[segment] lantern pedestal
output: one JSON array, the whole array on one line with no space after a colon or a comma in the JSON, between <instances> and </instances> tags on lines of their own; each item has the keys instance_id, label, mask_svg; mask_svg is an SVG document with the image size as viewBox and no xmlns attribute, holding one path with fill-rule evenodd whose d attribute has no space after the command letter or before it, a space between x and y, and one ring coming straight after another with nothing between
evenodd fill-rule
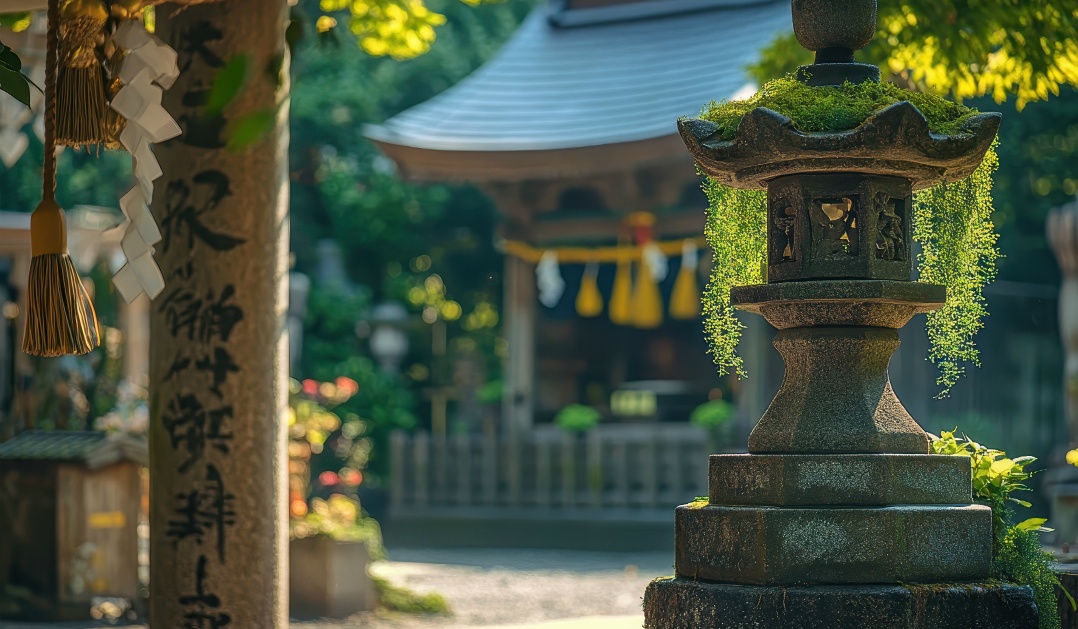
<instances>
[{"instance_id":1,"label":"lantern pedestal","mask_svg":"<svg viewBox=\"0 0 1078 629\"><path fill-rule=\"evenodd\" d=\"M900 629L1036 629L1037 614L1029 588L990 583L992 558L992 514L989 507L973 504L969 459L929 454L928 438L894 395L887 373L888 362L899 345L898 331L915 315L940 308L946 296L942 286L885 280L829 280L779 283L734 288L730 299L738 308L760 314L779 330L774 343L787 364L784 384L750 436L748 455L713 455L710 460L709 499L676 509L675 577L653 581L645 596L645 618L648 629L683 627L762 628L882 627Z\"/></svg>"},{"instance_id":2,"label":"lantern pedestal","mask_svg":"<svg viewBox=\"0 0 1078 629\"><path fill-rule=\"evenodd\" d=\"M859 586L769 587L705 583L682 578L664 578L651 583L643 601L648 629L722 628L726 629L827 629L872 627L878 629L1012 629L1037 627L1036 609L1029 588L1001 584L917 585L863 585Z\"/></svg>"}]
</instances>

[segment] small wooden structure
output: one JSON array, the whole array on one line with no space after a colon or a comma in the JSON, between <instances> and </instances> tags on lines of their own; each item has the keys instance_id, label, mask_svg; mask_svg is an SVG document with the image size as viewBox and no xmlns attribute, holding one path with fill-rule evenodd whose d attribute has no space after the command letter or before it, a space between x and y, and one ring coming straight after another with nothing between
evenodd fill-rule
<instances>
[{"instance_id":1,"label":"small wooden structure","mask_svg":"<svg viewBox=\"0 0 1078 629\"><path fill-rule=\"evenodd\" d=\"M140 468L149 462L146 441L96 432L52 431L27 431L0 446L0 617L41 620L87 618L94 597L123 598L135 603L138 592L138 526L141 496Z\"/></svg>"}]
</instances>

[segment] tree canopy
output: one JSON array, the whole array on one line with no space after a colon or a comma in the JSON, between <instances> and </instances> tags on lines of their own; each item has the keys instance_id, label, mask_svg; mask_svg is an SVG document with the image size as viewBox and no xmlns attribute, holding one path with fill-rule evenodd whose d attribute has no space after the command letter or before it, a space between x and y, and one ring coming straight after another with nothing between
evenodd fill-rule
<instances>
[{"instance_id":1,"label":"tree canopy","mask_svg":"<svg viewBox=\"0 0 1078 629\"><path fill-rule=\"evenodd\" d=\"M884 73L907 83L909 87L951 96L959 100L988 95L1000 104L1013 94L1019 110L1028 103L1057 95L1062 85L1078 86L1078 1L1067 0L879 0L877 36L859 55L862 61L880 65ZM764 49L761 61L749 70L761 81L777 77L799 65L811 62L811 55L797 44L792 32L778 37Z\"/></svg>"}]
</instances>

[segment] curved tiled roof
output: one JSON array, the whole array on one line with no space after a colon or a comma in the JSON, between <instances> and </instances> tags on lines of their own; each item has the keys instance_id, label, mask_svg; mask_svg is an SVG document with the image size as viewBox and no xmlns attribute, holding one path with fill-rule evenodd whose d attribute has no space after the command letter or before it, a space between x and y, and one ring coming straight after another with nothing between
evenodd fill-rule
<instances>
[{"instance_id":1,"label":"curved tiled roof","mask_svg":"<svg viewBox=\"0 0 1078 629\"><path fill-rule=\"evenodd\" d=\"M545 3L534 11L495 58L451 89L376 126L367 127L367 135L380 143L438 151L546 151L642 141L676 134L676 118L697 113L706 102L742 94L749 82L743 69L778 32L791 28L790 0L656 0L606 9L577 10L561 15Z\"/></svg>"}]
</instances>

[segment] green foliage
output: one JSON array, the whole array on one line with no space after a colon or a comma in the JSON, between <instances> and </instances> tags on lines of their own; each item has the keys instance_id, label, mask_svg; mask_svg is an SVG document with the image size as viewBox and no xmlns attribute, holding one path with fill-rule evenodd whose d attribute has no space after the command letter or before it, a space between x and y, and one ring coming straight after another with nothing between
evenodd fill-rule
<instances>
[{"instance_id":1,"label":"green foliage","mask_svg":"<svg viewBox=\"0 0 1078 629\"><path fill-rule=\"evenodd\" d=\"M500 380L492 380L479 387L476 395L479 402L485 404L496 404L501 402L504 394L504 383Z\"/></svg>"},{"instance_id":2,"label":"green foliage","mask_svg":"<svg viewBox=\"0 0 1078 629\"><path fill-rule=\"evenodd\" d=\"M0 42L0 91L8 93L26 106L30 105L30 87L32 83L22 72L22 63L15 51ZM0 28L9 28L14 32L19 32L26 29L30 24L31 14L27 12L0 14Z\"/></svg>"},{"instance_id":3,"label":"green foliage","mask_svg":"<svg viewBox=\"0 0 1078 629\"><path fill-rule=\"evenodd\" d=\"M370 475L382 482L389 477L389 436L396 430L414 430L416 425L415 406L415 395L400 379L379 369L370 358L363 356L352 356L336 365L322 365L315 369L315 374L321 379L343 378L354 380L359 386L358 393L336 408L345 422L356 420L364 423L363 435L371 440L368 468Z\"/></svg>"},{"instance_id":4,"label":"green foliage","mask_svg":"<svg viewBox=\"0 0 1078 629\"><path fill-rule=\"evenodd\" d=\"M936 454L966 456L970 457L974 498L986 503L992 508L994 520L993 530L997 549L1001 546L1006 535L1011 514L1009 505L1013 503L1025 507L1032 505L1011 495L1015 492L1030 490L1026 483L1035 473L1025 469L1037 459L1028 456L1012 459L1007 457L1005 452L989 448L971 440L966 436L956 437L956 431L942 431L939 437L931 436L931 451Z\"/></svg>"},{"instance_id":5,"label":"green foliage","mask_svg":"<svg viewBox=\"0 0 1078 629\"><path fill-rule=\"evenodd\" d=\"M324 379L345 378L355 381L358 385L358 393L339 405L336 410L345 422L354 420L362 421L365 427L364 435L371 440L367 469L371 476L383 481L388 478L390 454L390 434L397 430L413 430L417 423L415 413L415 395L399 378L381 371L369 358L362 356L353 356L338 364L321 366L316 369L315 374L325 374Z\"/></svg>"},{"instance_id":6,"label":"green foliage","mask_svg":"<svg viewBox=\"0 0 1078 629\"><path fill-rule=\"evenodd\" d=\"M0 42L0 90L9 94L26 106L30 106L30 81L21 71L22 63L15 51Z\"/></svg>"},{"instance_id":7,"label":"green foliage","mask_svg":"<svg viewBox=\"0 0 1078 629\"><path fill-rule=\"evenodd\" d=\"M1020 525L1008 529L995 559L994 566L995 575L1002 580L1029 586L1033 589L1035 603L1039 611L1039 629L1060 629L1061 625L1056 592L1056 588L1062 588L1058 577L1053 568L1054 562L1052 555L1043 550L1038 530L1023 529Z\"/></svg>"},{"instance_id":8,"label":"green foliage","mask_svg":"<svg viewBox=\"0 0 1078 629\"><path fill-rule=\"evenodd\" d=\"M952 95L959 100L990 94L997 102L1003 102L1009 94L1016 94L1019 110L1029 102L1046 99L1065 85L1078 86L1078 5L1047 0L988 2L977 0L880 0L877 37L859 54L863 61L880 65L883 72L920 90ZM763 50L761 61L749 69L761 82L811 61L811 54L799 48L792 33L784 33Z\"/></svg>"},{"instance_id":9,"label":"green foliage","mask_svg":"<svg viewBox=\"0 0 1078 629\"><path fill-rule=\"evenodd\" d=\"M993 576L1002 580L1028 586L1033 589L1035 602L1040 612L1040 629L1060 629L1060 621L1057 605L1056 588L1063 589L1055 572L1052 555L1042 549L1039 533L1052 531L1044 526L1045 518L1029 518L1012 526L1008 524L1014 515L1011 504L1030 507L1030 503L1011 496L1015 492L1030 490L1026 483L1036 473L1025 469L1037 459L1028 456L1008 458L1003 451L992 449L973 441L966 436L956 437L956 431L942 431L939 437L931 435L931 449L934 454L965 456L970 458L972 473L974 499L987 504L992 509L994 544Z\"/></svg>"},{"instance_id":10,"label":"green foliage","mask_svg":"<svg viewBox=\"0 0 1078 629\"><path fill-rule=\"evenodd\" d=\"M964 123L978 111L927 93L910 91L888 82L869 82L836 86L812 87L789 76L768 81L756 94L747 99L736 101L711 102L702 112L701 117L720 126L720 140L733 139L741 119L748 112L759 107L765 107L791 118L798 130L805 132L823 132L849 130L858 127L874 112L903 101L911 102L925 115L933 132L946 135L959 133Z\"/></svg>"},{"instance_id":11,"label":"green foliage","mask_svg":"<svg viewBox=\"0 0 1078 629\"><path fill-rule=\"evenodd\" d=\"M1057 97L1031 104L1019 113L1012 109L1004 113L1004 122L1000 130L998 151L1000 167L995 176L994 192L996 212L994 218L1000 238L999 247L1007 256L999 261L1000 280L1036 283L1058 283L1059 270L1051 252L1045 244L1045 220L1049 211L1073 200L1078 190L1078 174L1074 167L1078 160L1078 89L1067 88Z\"/></svg>"},{"instance_id":12,"label":"green foliage","mask_svg":"<svg viewBox=\"0 0 1078 629\"><path fill-rule=\"evenodd\" d=\"M690 416L690 423L710 430L727 424L734 418L734 405L727 401L719 399L707 402L696 407L692 412Z\"/></svg>"},{"instance_id":13,"label":"green foliage","mask_svg":"<svg viewBox=\"0 0 1078 629\"><path fill-rule=\"evenodd\" d=\"M736 435L735 408L733 404L723 399L715 399L697 406L690 415L690 423L708 431L711 441L710 446L716 450L723 450L733 446Z\"/></svg>"},{"instance_id":14,"label":"green foliage","mask_svg":"<svg viewBox=\"0 0 1078 629\"><path fill-rule=\"evenodd\" d=\"M982 288L996 276L996 261L999 257L993 223L992 178L999 164L994 149L989 151L980 167L968 179L952 184L941 184L915 195L912 236L922 247L919 259L920 281L944 285L949 293L945 307L928 316L928 329L932 345L929 358L939 369L940 396L945 396L964 372L964 363L979 364L979 355L973 339L987 313ZM955 135L976 111L929 94L912 92L888 83L847 84L837 87L809 87L789 77L768 82L754 97L741 101L710 103L701 117L718 125L721 139L732 140L743 115L758 107L767 107L790 118L798 129L807 133L854 129L879 109L907 100L924 113L934 133ZM766 259L766 194L761 191L733 190L709 179L704 186L711 203L705 233L715 255L712 276L704 297L707 330L712 340L713 354L721 372L734 372L744 377L743 361L735 354L741 327L728 300L731 286L763 282Z\"/></svg>"},{"instance_id":15,"label":"green foliage","mask_svg":"<svg viewBox=\"0 0 1078 629\"><path fill-rule=\"evenodd\" d=\"M436 593L419 594L408 588L395 585L382 577L372 576L372 580L379 593L380 606L388 611L416 614L444 615L450 613L450 607L444 597Z\"/></svg>"},{"instance_id":16,"label":"green foliage","mask_svg":"<svg viewBox=\"0 0 1078 629\"><path fill-rule=\"evenodd\" d=\"M762 191L749 191L729 188L707 178L703 186L709 200L709 209L705 226L705 237L713 251L713 262L710 279L702 296L702 306L705 317L705 329L712 341L712 357L722 373L734 372L743 377L746 375L742 358L735 353L743 326L737 319L730 301L730 289L736 285L758 284L763 281L766 262L766 193Z\"/></svg>"},{"instance_id":17,"label":"green foliage","mask_svg":"<svg viewBox=\"0 0 1078 629\"><path fill-rule=\"evenodd\" d=\"M426 53L436 39L435 28L446 23L446 16L430 10L422 0L321 0L322 11L332 12L347 11L349 15L349 27L364 51L373 56L389 56L395 59L410 59ZM466 4L476 6L484 0L460 0Z\"/></svg>"},{"instance_id":18,"label":"green foliage","mask_svg":"<svg viewBox=\"0 0 1078 629\"><path fill-rule=\"evenodd\" d=\"M559 411L554 418L554 422L557 427L564 431L572 433L585 432L594 428L600 423L601 415L599 411L593 407L579 404L570 404Z\"/></svg>"},{"instance_id":19,"label":"green foliage","mask_svg":"<svg viewBox=\"0 0 1078 629\"><path fill-rule=\"evenodd\" d=\"M936 382L943 388L939 396L944 396L964 373L963 363L979 364L979 352L974 343L974 336L983 326L983 317L987 315L983 288L996 277L996 260L1000 257L993 222L992 177L998 166L998 160L994 148L987 153L983 162L971 176L959 182L939 185L915 194L913 212L913 239L922 245L919 259L920 281L942 285L947 288L947 301L941 309L928 315L927 326L931 346L929 358L941 370Z\"/></svg>"}]
</instances>

